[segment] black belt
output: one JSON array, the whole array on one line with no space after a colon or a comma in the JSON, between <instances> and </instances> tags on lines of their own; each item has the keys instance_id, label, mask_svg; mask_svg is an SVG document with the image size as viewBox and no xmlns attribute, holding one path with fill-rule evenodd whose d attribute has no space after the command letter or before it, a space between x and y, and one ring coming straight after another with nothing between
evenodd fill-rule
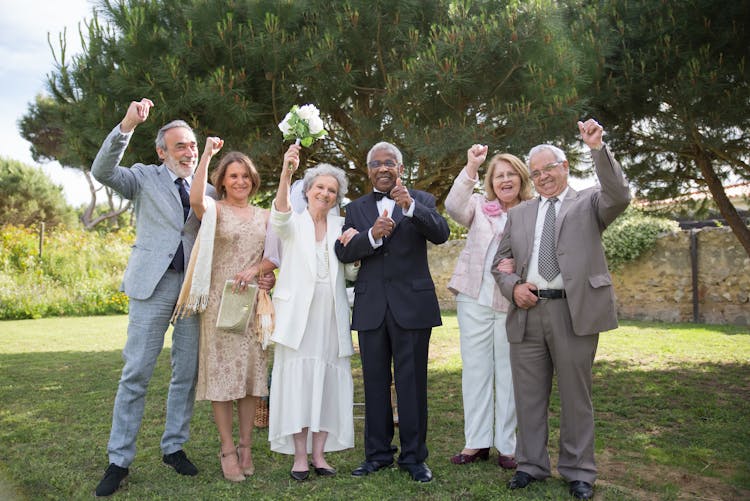
<instances>
[{"instance_id":1,"label":"black belt","mask_svg":"<svg viewBox=\"0 0 750 501\"><path fill-rule=\"evenodd\" d=\"M564 289L540 289L530 291L535 295L540 298L547 299L557 299L566 298L566 293Z\"/></svg>"}]
</instances>

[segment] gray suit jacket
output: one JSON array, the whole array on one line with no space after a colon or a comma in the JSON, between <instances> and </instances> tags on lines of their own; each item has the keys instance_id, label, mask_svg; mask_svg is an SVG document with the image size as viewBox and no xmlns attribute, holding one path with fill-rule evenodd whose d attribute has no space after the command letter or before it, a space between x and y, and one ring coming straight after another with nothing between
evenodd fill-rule
<instances>
[{"instance_id":1,"label":"gray suit jacket","mask_svg":"<svg viewBox=\"0 0 750 501\"><path fill-rule=\"evenodd\" d=\"M614 292L601 241L601 234L612 221L628 207L631 198L628 184L619 164L605 145L600 151L591 151L600 185L577 192L570 187L562 204L556 220L556 246L558 261L565 287L573 328L576 335L589 335L616 328L617 322ZM518 205L509 211L504 233L493 263L493 273L500 286L503 295L512 301L513 287L520 281L525 281L533 246L535 226L539 202L538 197ZM510 304L506 326L509 342L519 342L523 340L527 311ZM509 274L496 271L496 267L500 260L509 257L515 258L515 271Z\"/></svg>"},{"instance_id":2,"label":"gray suit jacket","mask_svg":"<svg viewBox=\"0 0 750 501\"><path fill-rule=\"evenodd\" d=\"M133 246L120 290L130 297L141 300L149 298L166 271L181 240L182 241L186 266L201 222L191 210L188 219L184 222L183 210L178 190L165 165L148 165L137 163L129 168L119 166L132 134L122 134L119 123L106 138L92 165L92 174L97 181L113 189L124 198L133 201L136 221L136 241ZM215 198L215 190L209 185L206 193Z\"/></svg>"}]
</instances>

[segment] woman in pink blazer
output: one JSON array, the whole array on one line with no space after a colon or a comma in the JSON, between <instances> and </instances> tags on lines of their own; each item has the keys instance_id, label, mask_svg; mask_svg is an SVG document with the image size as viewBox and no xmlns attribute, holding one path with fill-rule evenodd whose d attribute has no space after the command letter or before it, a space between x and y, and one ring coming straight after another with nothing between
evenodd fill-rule
<instances>
[{"instance_id":1,"label":"woman in pink blazer","mask_svg":"<svg viewBox=\"0 0 750 501\"><path fill-rule=\"evenodd\" d=\"M487 158L488 146L474 144L467 152L467 164L457 177L445 201L447 212L455 221L469 229L465 246L459 257L448 287L456 296L462 360L462 386L464 413L465 446L462 451L451 458L452 464L465 464L488 459L490 447L494 446L499 452L498 465L506 469L515 469L516 417L509 354L505 324L508 302L502 295L491 273L492 260L497 249L507 217L507 211L522 201L531 198L531 184L527 168L521 160L508 153L496 154L490 161L484 180L484 194L474 193L474 188L478 182L478 168Z\"/></svg>"}]
</instances>

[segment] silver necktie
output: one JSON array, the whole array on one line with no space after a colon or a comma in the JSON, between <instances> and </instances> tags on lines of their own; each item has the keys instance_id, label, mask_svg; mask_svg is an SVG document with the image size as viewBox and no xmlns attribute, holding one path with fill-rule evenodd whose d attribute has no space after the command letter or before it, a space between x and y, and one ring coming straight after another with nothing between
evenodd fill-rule
<instances>
[{"instance_id":1,"label":"silver necktie","mask_svg":"<svg viewBox=\"0 0 750 501\"><path fill-rule=\"evenodd\" d=\"M548 281L550 281L558 275L560 271L556 255L555 234L555 224L556 218L555 205L558 199L555 197L548 199L549 204L546 213L541 237L538 266L540 275Z\"/></svg>"}]
</instances>

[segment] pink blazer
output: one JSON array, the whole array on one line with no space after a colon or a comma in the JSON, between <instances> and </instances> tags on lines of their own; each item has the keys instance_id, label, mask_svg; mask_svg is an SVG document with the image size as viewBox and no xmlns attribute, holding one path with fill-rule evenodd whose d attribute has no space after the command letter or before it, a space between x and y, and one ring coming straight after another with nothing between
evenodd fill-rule
<instances>
[{"instance_id":1,"label":"pink blazer","mask_svg":"<svg viewBox=\"0 0 750 501\"><path fill-rule=\"evenodd\" d=\"M482 204L488 200L482 195L473 193L476 181L468 177L464 168L456 178L452 187L445 201L445 206L448 213L455 221L469 229L465 246L458 258L454 272L448 284L448 288L455 294L462 293L477 300L479 294L487 255L495 230L490 219L482 210ZM509 301L502 295L497 282L494 286L492 306L496 311L507 312Z\"/></svg>"}]
</instances>

